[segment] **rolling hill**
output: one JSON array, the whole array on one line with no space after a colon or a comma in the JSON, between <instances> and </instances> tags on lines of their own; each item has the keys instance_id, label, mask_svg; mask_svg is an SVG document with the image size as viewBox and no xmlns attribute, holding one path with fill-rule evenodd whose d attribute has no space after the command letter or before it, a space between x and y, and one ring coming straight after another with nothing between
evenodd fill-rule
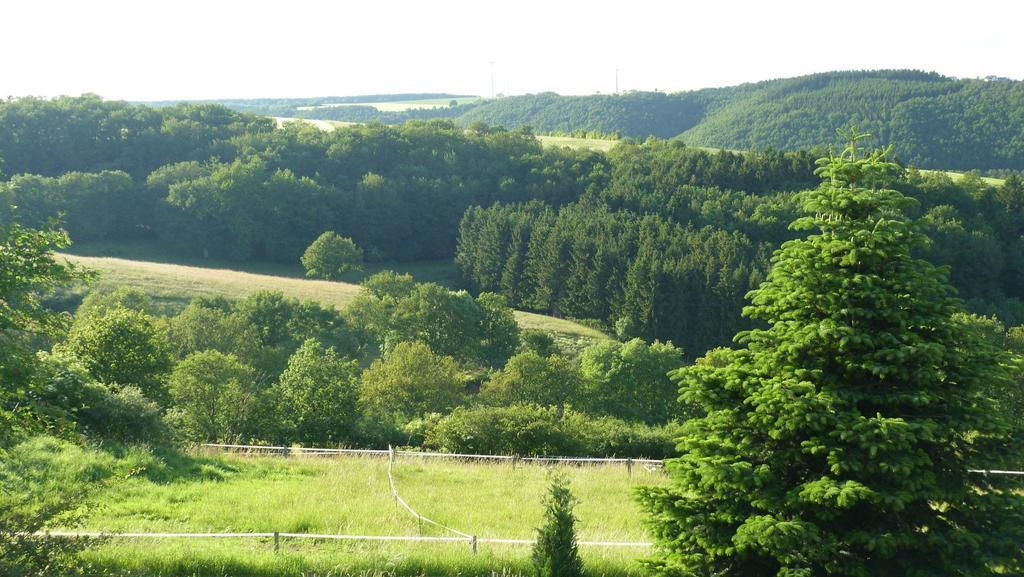
<instances>
[{"instance_id":1,"label":"rolling hill","mask_svg":"<svg viewBox=\"0 0 1024 577\"><path fill-rule=\"evenodd\" d=\"M288 103L291 107L224 100L224 105L249 112L343 121L396 123L411 119L449 118L465 126L477 122L508 127L532 126L536 131L565 133L594 132L633 137L678 138L692 145L744 150L771 147L784 150L811 149L837 140L835 129L853 124L876 136L880 144L893 143L899 158L918 167L960 170L1024 170L1024 82L1005 79L957 79L933 73L909 70L827 72L799 77L677 93L633 92L615 95L567 96L545 93L461 103L454 107L398 111L377 109L370 106L322 106L328 98Z\"/></svg>"},{"instance_id":2,"label":"rolling hill","mask_svg":"<svg viewBox=\"0 0 1024 577\"><path fill-rule=\"evenodd\" d=\"M353 299L361 289L358 285L344 282L333 282L245 272L219 268L211 268L106 257L99 257L62 254L66 260L98 272L99 278L92 287L97 290L113 290L121 286L131 286L147 294L160 306L169 310L183 307L195 296L223 296L231 298L240 298L259 290L277 291L291 297L313 300L341 308ZM571 347L596 340L609 338L599 331L569 320L522 311L515 311L516 320L523 329L540 329L553 333L559 342Z\"/></svg>"}]
</instances>

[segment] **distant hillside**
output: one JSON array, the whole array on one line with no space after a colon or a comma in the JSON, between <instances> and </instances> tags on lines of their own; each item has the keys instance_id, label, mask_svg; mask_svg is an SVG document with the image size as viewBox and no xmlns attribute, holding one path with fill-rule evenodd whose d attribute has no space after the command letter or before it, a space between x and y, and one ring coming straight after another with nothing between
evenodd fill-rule
<instances>
[{"instance_id":1,"label":"distant hillside","mask_svg":"<svg viewBox=\"0 0 1024 577\"><path fill-rule=\"evenodd\" d=\"M634 137L678 137L689 144L736 149L755 149L769 146L785 150L807 149L835 141L835 128L853 124L875 135L881 143L895 143L898 156L909 163L926 168L983 169L1024 169L1024 82L1001 80L958 80L936 74L911 71L879 71L871 72L835 72L714 89L672 94L648 93L570 97L544 94L492 100L464 112L456 119L466 123L478 121L506 126L529 125L540 131L594 130Z\"/></svg>"},{"instance_id":2,"label":"distant hillside","mask_svg":"<svg viewBox=\"0 0 1024 577\"><path fill-rule=\"evenodd\" d=\"M608 133L619 133L624 136L638 137L655 136L662 138L672 138L697 125L705 117L709 104L708 91L671 94L652 92L638 92L621 95L561 96L554 93L512 97L487 101L460 114L456 120L465 123L482 122L511 128L526 125L543 132L572 132L581 130Z\"/></svg>"},{"instance_id":3,"label":"distant hillside","mask_svg":"<svg viewBox=\"0 0 1024 577\"><path fill-rule=\"evenodd\" d=\"M1024 168L1024 83L1012 81L957 80L934 74L906 71L829 73L723 89L703 120L679 136L687 143L745 149L771 146L782 149L804 148L835 140L835 128L853 123L873 134L883 143L894 143L898 157L917 166L959 169L979 169Z\"/></svg>"},{"instance_id":4,"label":"distant hillside","mask_svg":"<svg viewBox=\"0 0 1024 577\"><path fill-rule=\"evenodd\" d=\"M835 128L853 124L875 135L881 143L895 143L898 157L919 167L966 170L1024 169L1024 82L1003 79L961 80L919 71L899 70L893 71L836 72L680 93L634 92L618 95L565 96L549 93L494 99L429 110L381 111L369 106L345 106L299 110L293 102L290 112L265 100L261 106L241 107L229 101L223 104L250 112L358 122L379 121L387 123L444 116L465 125L478 122L508 127L530 126L541 132L563 132L594 131L631 137L678 137L689 144L734 149L757 149L770 146L782 150L808 149L835 141ZM324 98L317 103L343 101Z\"/></svg>"},{"instance_id":5,"label":"distant hillside","mask_svg":"<svg viewBox=\"0 0 1024 577\"><path fill-rule=\"evenodd\" d=\"M218 104L237 111L270 116L300 116L302 112L316 110L318 114L305 117L329 120L340 120L361 122L373 119L364 117L389 112L377 110L376 104L401 102L422 103L434 100L457 100L461 105L464 101L475 100L477 96L442 93L403 93L401 94L385 94L299 98L220 99L187 101L174 100L143 102L137 103L157 107L173 106L186 102L194 104ZM348 109L340 116L355 116L352 118L334 118L332 112L336 107ZM423 108L432 108L426 104ZM385 122L391 119L380 119Z\"/></svg>"}]
</instances>

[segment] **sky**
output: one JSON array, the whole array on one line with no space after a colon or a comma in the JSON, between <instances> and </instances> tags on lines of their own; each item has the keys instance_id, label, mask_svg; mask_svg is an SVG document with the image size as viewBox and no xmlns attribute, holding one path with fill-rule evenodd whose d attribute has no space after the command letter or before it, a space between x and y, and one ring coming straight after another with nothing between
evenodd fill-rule
<instances>
[{"instance_id":1,"label":"sky","mask_svg":"<svg viewBox=\"0 0 1024 577\"><path fill-rule=\"evenodd\" d=\"M930 1L870 0L844 1L633 0L613 2L544 0L337 1L190 0L2 0L0 16L0 97L74 95L91 92L109 99L156 100L319 96L435 92L489 96L493 93L518 94L552 91L564 94L610 93L619 90L690 90L835 70L894 68L921 69L958 77L1002 76L1024 80L1024 3L1014 0Z\"/></svg>"}]
</instances>

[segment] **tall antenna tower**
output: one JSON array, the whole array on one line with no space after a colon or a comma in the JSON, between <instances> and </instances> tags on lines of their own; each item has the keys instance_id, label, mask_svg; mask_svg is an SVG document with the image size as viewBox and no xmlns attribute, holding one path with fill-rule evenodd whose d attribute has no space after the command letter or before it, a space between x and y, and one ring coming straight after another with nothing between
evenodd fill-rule
<instances>
[{"instance_id":1,"label":"tall antenna tower","mask_svg":"<svg viewBox=\"0 0 1024 577\"><path fill-rule=\"evenodd\" d=\"M619 94L619 70L617 67L615 70L615 94Z\"/></svg>"},{"instance_id":2,"label":"tall antenna tower","mask_svg":"<svg viewBox=\"0 0 1024 577\"><path fill-rule=\"evenodd\" d=\"M491 99L495 99L494 82L494 60L489 60L490 68L490 81L491 93L490 95Z\"/></svg>"}]
</instances>

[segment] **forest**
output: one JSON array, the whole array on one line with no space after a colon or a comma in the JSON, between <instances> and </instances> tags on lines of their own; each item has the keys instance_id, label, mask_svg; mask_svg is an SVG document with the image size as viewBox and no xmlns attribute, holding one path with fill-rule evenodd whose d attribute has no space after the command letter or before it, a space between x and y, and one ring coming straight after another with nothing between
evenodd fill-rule
<instances>
[{"instance_id":1,"label":"forest","mask_svg":"<svg viewBox=\"0 0 1024 577\"><path fill-rule=\"evenodd\" d=\"M83 499L38 478L41 471L70 469L113 502L121 491L207 491L262 466L266 477L287 476L278 465L204 461L189 451L206 442L240 442L266 446L405 447L417 452L672 458L663 483L632 490L659 546L644 568L656 574L837 575L849 564L857 575L943 574L955 565L979 576L1024 568L1019 546L1024 505L1008 480L970 475L1020 462L1024 336L1024 183L1014 172L999 181L918 169L896 147L866 148L866 134L840 130L843 147L753 147L751 151L707 150L677 140L624 138L608 152L542 146L531 130L439 119L348 126L326 131L201 103L153 107L86 97L8 99L0 107L0 442L0 481L13 488L0 497L0 544L17 555L0 558L0 569L35 574L80 568L81 542L54 545L37 535L74 516ZM138 288L86 290L96 275L53 254L83 244L157 247L166 261L297 264L321 238L336 238L366 263L454 262L461 280L452 287L387 270L367 276L350 302L340 307L259 290L237 299L205 294L169 309ZM521 329L514 308L582 321L605 334L565 348L547 331ZM890 79L930 90L951 81L932 75L894 73ZM572 500L555 479L548 513L565 519ZM294 532L313 534L319 521L300 519ZM896 511L926 531L907 531Z\"/></svg>"},{"instance_id":2,"label":"forest","mask_svg":"<svg viewBox=\"0 0 1024 577\"><path fill-rule=\"evenodd\" d=\"M816 186L813 161L821 151L714 152L665 140L624 141L607 153L541 146L527 129L511 131L480 125L465 131L448 120L414 121L396 126L371 123L325 131L296 123L277 130L267 120L208 104L152 108L85 97L76 99L19 99L0 105L0 153L8 178L0 184L0 214L16 205L17 221L38 228L58 216L75 242L151 242L170 257L295 263L313 240L329 229L355 241L369 261L456 260L468 290L500 293L513 306L563 317L594 320L619 337L671 340L692 360L715 346L727 345L733 333L749 325L739 314L745 294L765 278L772 250L794 235L788 228L798 209L795 192ZM956 180L944 174L911 169L895 186L918 202L912 211L932 240L918 251L935 264L951 266L951 280L974 313L994 315L1009 326L1023 324L1024 248L1020 213L1024 192L1016 174L996 186L971 173Z\"/></svg>"},{"instance_id":3,"label":"forest","mask_svg":"<svg viewBox=\"0 0 1024 577\"><path fill-rule=\"evenodd\" d=\"M367 105L310 109L308 103L223 102L229 107L256 113L361 122L400 123L410 119L449 118L466 127L478 122L514 129L525 125L544 133L593 132L621 137L679 139L690 145L752 151L769 147L790 151L810 149L837 142L834 128L852 123L873 134L881 145L893 143L898 159L921 168L999 172L1024 169L1024 83L1005 79L958 79L916 70L880 70L831 72L724 87L674 93L644 92L565 97L554 93L527 94L465 104L452 108L383 113Z\"/></svg>"}]
</instances>

